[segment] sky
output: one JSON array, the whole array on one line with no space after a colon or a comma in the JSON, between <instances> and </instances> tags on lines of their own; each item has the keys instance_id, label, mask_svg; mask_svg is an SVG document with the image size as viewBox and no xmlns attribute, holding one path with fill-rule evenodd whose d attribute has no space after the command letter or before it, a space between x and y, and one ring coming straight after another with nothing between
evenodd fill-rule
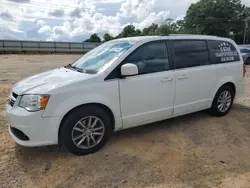
<instances>
[{"instance_id":1,"label":"sky","mask_svg":"<svg viewBox=\"0 0 250 188\"><path fill-rule=\"evenodd\" d=\"M154 23L162 24L167 18L180 19L184 17L187 10L191 3L197 2L197 0L0 0L0 39L36 40L81 42L87 39L91 34L96 33L101 37L105 33L109 33L114 36L120 33L123 28L129 24L133 24L138 29L142 29ZM241 0L246 4L250 5L250 0Z\"/></svg>"}]
</instances>

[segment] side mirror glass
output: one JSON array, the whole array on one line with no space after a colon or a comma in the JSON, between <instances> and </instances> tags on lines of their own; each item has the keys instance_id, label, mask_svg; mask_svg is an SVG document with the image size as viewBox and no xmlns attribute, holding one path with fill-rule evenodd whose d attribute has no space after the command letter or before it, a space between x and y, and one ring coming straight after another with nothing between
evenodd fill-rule
<instances>
[{"instance_id":1,"label":"side mirror glass","mask_svg":"<svg viewBox=\"0 0 250 188\"><path fill-rule=\"evenodd\" d=\"M121 66L121 75L124 76L128 76L137 75L138 73L138 69L137 65L131 63L127 63Z\"/></svg>"}]
</instances>

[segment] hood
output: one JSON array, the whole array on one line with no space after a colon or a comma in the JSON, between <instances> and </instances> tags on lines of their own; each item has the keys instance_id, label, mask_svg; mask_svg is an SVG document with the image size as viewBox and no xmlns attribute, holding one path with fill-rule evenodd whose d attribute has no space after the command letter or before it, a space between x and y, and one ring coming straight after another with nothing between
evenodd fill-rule
<instances>
[{"instance_id":1,"label":"hood","mask_svg":"<svg viewBox=\"0 0 250 188\"><path fill-rule=\"evenodd\" d=\"M45 72L29 77L19 82L18 82L13 86L12 91L18 94L18 95L25 94L48 94L49 91L55 88L56 88L67 85L71 83L76 82L80 80L84 80L90 77L94 76L90 74L81 73L73 70L67 69L63 67L64 68L60 68Z\"/></svg>"}]
</instances>

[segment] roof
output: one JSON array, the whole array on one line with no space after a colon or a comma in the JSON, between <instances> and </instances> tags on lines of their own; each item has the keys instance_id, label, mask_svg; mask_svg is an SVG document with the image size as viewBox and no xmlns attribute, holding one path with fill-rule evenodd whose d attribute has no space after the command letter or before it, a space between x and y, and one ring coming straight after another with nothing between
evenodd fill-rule
<instances>
[{"instance_id":1,"label":"roof","mask_svg":"<svg viewBox=\"0 0 250 188\"><path fill-rule=\"evenodd\" d=\"M208 35L201 35L183 34L172 34L174 35L158 36L143 36L131 37L116 39L118 41L131 41L138 42L142 41L149 40L149 41L155 39L196 39L213 40L231 40L231 39L214 36Z\"/></svg>"},{"instance_id":2,"label":"roof","mask_svg":"<svg viewBox=\"0 0 250 188\"><path fill-rule=\"evenodd\" d=\"M130 37L115 39L117 41L138 41L138 42L143 40L155 38L160 37L158 36L138 36L136 37Z\"/></svg>"}]
</instances>

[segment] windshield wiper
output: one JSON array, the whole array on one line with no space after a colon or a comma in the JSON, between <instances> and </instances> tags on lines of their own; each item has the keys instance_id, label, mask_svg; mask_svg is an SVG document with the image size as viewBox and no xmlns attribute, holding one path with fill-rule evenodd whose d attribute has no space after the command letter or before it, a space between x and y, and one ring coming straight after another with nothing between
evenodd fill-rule
<instances>
[{"instance_id":1,"label":"windshield wiper","mask_svg":"<svg viewBox=\"0 0 250 188\"><path fill-rule=\"evenodd\" d=\"M98 72L96 70L92 69L82 69L75 66L72 66L72 64L69 64L63 67L73 70L75 70L82 73L92 74L96 74Z\"/></svg>"},{"instance_id":2,"label":"windshield wiper","mask_svg":"<svg viewBox=\"0 0 250 188\"><path fill-rule=\"evenodd\" d=\"M82 73L83 71L83 70L77 67L73 66L71 65L73 64L69 64L63 67L68 68L74 70L75 70Z\"/></svg>"},{"instance_id":3,"label":"windshield wiper","mask_svg":"<svg viewBox=\"0 0 250 188\"><path fill-rule=\"evenodd\" d=\"M84 69L82 70L84 73L91 74L96 74L97 72L97 70L93 69Z\"/></svg>"}]
</instances>

